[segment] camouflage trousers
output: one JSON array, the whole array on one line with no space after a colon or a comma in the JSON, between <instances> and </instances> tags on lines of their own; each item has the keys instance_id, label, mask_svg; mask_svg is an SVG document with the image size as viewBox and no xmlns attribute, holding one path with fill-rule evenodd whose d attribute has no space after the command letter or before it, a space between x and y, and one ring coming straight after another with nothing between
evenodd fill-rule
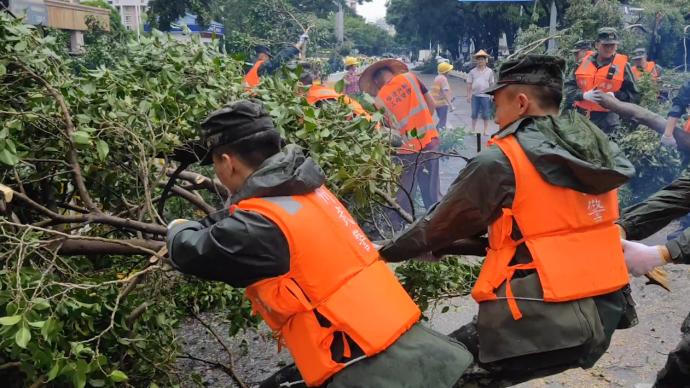
<instances>
[{"instance_id":1,"label":"camouflage trousers","mask_svg":"<svg viewBox=\"0 0 690 388\"><path fill-rule=\"evenodd\" d=\"M690 313L684 321L681 327L682 339L675 349L669 355L665 367L658 373L654 388L675 388L690 387Z\"/></svg>"}]
</instances>

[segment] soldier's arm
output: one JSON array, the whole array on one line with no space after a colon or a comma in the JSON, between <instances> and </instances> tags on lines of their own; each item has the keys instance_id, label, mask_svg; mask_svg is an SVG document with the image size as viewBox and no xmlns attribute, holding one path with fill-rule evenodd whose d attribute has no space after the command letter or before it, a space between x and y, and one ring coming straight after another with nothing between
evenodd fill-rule
<instances>
[{"instance_id":1,"label":"soldier's arm","mask_svg":"<svg viewBox=\"0 0 690 388\"><path fill-rule=\"evenodd\" d=\"M383 247L380 251L385 260L394 262L424 256L430 252L442 251L456 241L485 234L489 225L500 216L503 207L511 207L515 189L515 178L509 161L498 147L490 147L469 162L451 186L442 200L430 209L424 217L419 219L391 242Z\"/></svg>"},{"instance_id":2,"label":"soldier's arm","mask_svg":"<svg viewBox=\"0 0 690 388\"><path fill-rule=\"evenodd\" d=\"M299 49L293 46L282 49L276 56L271 59L263 63L259 70L259 74L263 76L272 74L281 68L285 64L294 58L298 56L300 52Z\"/></svg>"},{"instance_id":3,"label":"soldier's arm","mask_svg":"<svg viewBox=\"0 0 690 388\"><path fill-rule=\"evenodd\" d=\"M258 213L235 210L232 215L228 214L208 218L200 222L192 221L182 223L171 227L168 233L168 249L172 265L181 272L210 280L222 281L234 287L245 287L255 282L266 278L278 276L288 272L290 263L289 249L286 238L278 227L272 222Z\"/></svg>"},{"instance_id":4,"label":"soldier's arm","mask_svg":"<svg viewBox=\"0 0 690 388\"><path fill-rule=\"evenodd\" d=\"M641 240L651 235L661 229L673 220L690 213L690 171L686 170L678 179L643 202L626 209L619 222L629 240ZM690 230L686 230L681 237L666 244L674 261L690 261Z\"/></svg>"},{"instance_id":5,"label":"soldier's arm","mask_svg":"<svg viewBox=\"0 0 690 388\"><path fill-rule=\"evenodd\" d=\"M664 136L672 136L674 128L677 126L679 119L685 112L688 106L690 106L690 81L686 81L681 88L677 96L673 98L672 107L668 114Z\"/></svg>"}]
</instances>

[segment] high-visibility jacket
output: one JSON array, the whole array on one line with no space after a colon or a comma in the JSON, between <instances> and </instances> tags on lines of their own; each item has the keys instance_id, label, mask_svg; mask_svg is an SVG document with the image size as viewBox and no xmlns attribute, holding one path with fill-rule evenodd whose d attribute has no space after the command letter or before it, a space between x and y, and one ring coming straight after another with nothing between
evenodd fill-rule
<instances>
[{"instance_id":1,"label":"high-visibility jacket","mask_svg":"<svg viewBox=\"0 0 690 388\"><path fill-rule=\"evenodd\" d=\"M348 365L363 358L372 356L386 349L420 319L420 311L389 268L380 258L378 252L345 208L329 190L322 186L310 194L296 196L254 198L238 202L237 208L259 213L271 220L280 228L288 242L290 254L290 269L288 273L254 283L245 290L255 312L259 313L278 337L279 343L288 348L302 376L309 386L317 386ZM337 361L332 358L331 346L336 339L343 344L343 359ZM357 358L352 353L352 342L362 350Z\"/></svg>"},{"instance_id":2,"label":"high-visibility jacket","mask_svg":"<svg viewBox=\"0 0 690 388\"><path fill-rule=\"evenodd\" d=\"M625 69L628 62L628 57L621 54L616 54L610 64L597 69L592 60L597 53L593 52L583 58L575 73L577 83L579 88L584 92L596 89L605 93L610 92L616 93L620 90L623 84L624 80ZM604 112L609 111L598 104L591 101L583 100L575 102L575 106L587 111Z\"/></svg>"},{"instance_id":3,"label":"high-visibility jacket","mask_svg":"<svg viewBox=\"0 0 690 388\"><path fill-rule=\"evenodd\" d=\"M652 61L647 61L645 68L643 69L644 73L650 74L652 78L654 80L658 79L659 75L656 67L656 63ZM636 66L632 66L632 71L635 77L635 80L638 80L642 75L643 74L641 70Z\"/></svg>"},{"instance_id":4,"label":"high-visibility jacket","mask_svg":"<svg viewBox=\"0 0 690 388\"><path fill-rule=\"evenodd\" d=\"M365 117L371 120L371 115L364 109L360 103L346 95L339 93L335 90L321 85L313 85L308 89L306 98L307 102L312 105L316 104L318 101L331 100L337 100L342 97L344 102L351 108L356 115Z\"/></svg>"},{"instance_id":5,"label":"high-visibility jacket","mask_svg":"<svg viewBox=\"0 0 690 388\"><path fill-rule=\"evenodd\" d=\"M245 76L244 81L245 83L245 87L249 90L257 86L260 82L259 70L265 61L263 60L257 60L255 64Z\"/></svg>"},{"instance_id":6,"label":"high-visibility jacket","mask_svg":"<svg viewBox=\"0 0 690 388\"><path fill-rule=\"evenodd\" d=\"M619 217L618 208L617 189L598 195L588 194L553 185L544 180L526 155L515 137L511 135L493 142L504 152L510 162L515 176L515 194L512 207L503 209L502 214L489 228L489 249L477 281L472 291L473 298L478 302L498 300L494 291L506 282L506 300L514 319L521 319L522 315L517 305L520 295L513 295L509 282L517 270L536 270L543 289L543 301L548 302L563 302L601 295L619 290L628 283L628 274L618 230L614 223ZM517 247L524 243L531 254L532 263L510 265L515 255ZM517 242L511 238L513 224L518 225L522 238Z\"/></svg>"},{"instance_id":7,"label":"high-visibility jacket","mask_svg":"<svg viewBox=\"0 0 690 388\"><path fill-rule=\"evenodd\" d=\"M408 72L394 77L380 89L376 97L377 104L384 108L393 128L397 129L402 137L407 141L401 146L398 152L402 154L406 154L419 152L433 140L439 136L434 124L432 114L429 109L421 89L419 82L412 73ZM412 136L412 130L416 130L416 136Z\"/></svg>"}]
</instances>

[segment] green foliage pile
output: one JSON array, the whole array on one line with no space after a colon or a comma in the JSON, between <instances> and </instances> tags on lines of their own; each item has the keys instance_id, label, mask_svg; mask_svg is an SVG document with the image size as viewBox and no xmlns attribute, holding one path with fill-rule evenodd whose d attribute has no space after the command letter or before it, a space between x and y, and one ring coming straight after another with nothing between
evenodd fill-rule
<instances>
[{"instance_id":1,"label":"green foliage pile","mask_svg":"<svg viewBox=\"0 0 690 388\"><path fill-rule=\"evenodd\" d=\"M404 287L424 312L442 300L447 298L468 295L479 273L480 265L466 263L461 256L449 256L438 262L411 261L397 267L396 272Z\"/></svg>"},{"instance_id":2,"label":"green foliage pile","mask_svg":"<svg viewBox=\"0 0 690 388\"><path fill-rule=\"evenodd\" d=\"M636 170L636 176L622 189L620 199L621 207L626 207L639 202L645 199L675 179L682 169L681 157L677 150L660 145L659 133L645 127L641 127L633 131L626 131L615 136L615 140L628 159L632 162Z\"/></svg>"}]
</instances>

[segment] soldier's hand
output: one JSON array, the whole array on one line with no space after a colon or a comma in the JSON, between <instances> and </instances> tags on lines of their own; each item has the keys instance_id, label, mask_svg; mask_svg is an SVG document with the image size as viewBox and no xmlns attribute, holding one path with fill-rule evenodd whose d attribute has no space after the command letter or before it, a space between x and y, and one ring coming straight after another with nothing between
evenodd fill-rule
<instances>
[{"instance_id":1,"label":"soldier's hand","mask_svg":"<svg viewBox=\"0 0 690 388\"><path fill-rule=\"evenodd\" d=\"M583 100L591 101L595 102L595 90L590 90L583 93Z\"/></svg>"},{"instance_id":2,"label":"soldier's hand","mask_svg":"<svg viewBox=\"0 0 690 388\"><path fill-rule=\"evenodd\" d=\"M662 134L661 139L661 144L668 147L672 147L672 148L677 146L677 143L673 135L667 136L666 134Z\"/></svg>"},{"instance_id":3,"label":"soldier's hand","mask_svg":"<svg viewBox=\"0 0 690 388\"><path fill-rule=\"evenodd\" d=\"M625 260L629 271L633 276L638 277L646 274L658 267L662 266L667 263L663 258L662 253L658 246L648 246L644 244L625 240L622 240Z\"/></svg>"}]
</instances>

